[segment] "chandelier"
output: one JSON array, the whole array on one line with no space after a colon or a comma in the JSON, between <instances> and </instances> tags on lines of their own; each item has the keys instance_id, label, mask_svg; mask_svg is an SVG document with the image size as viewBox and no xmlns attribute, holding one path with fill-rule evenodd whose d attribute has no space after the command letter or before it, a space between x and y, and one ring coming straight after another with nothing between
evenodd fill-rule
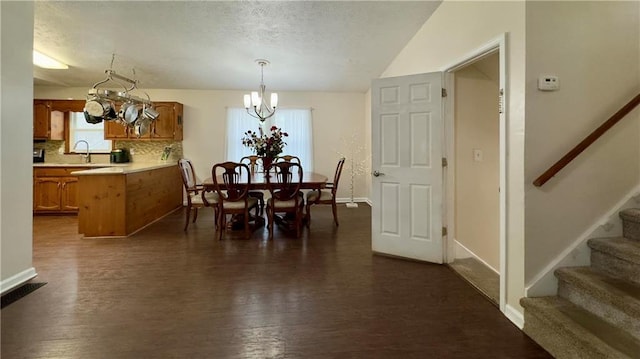
<instances>
[{"instance_id":1,"label":"chandelier","mask_svg":"<svg viewBox=\"0 0 640 359\"><path fill-rule=\"evenodd\" d=\"M253 117L258 119L262 122L274 115L278 104L278 97L277 93L271 93L270 100L270 104L266 104L265 93L265 87L263 79L263 68L270 63L268 60L262 59L258 59L254 61L261 66L261 79L259 91L253 91L249 94L244 94L244 105L247 113Z\"/></svg>"}]
</instances>

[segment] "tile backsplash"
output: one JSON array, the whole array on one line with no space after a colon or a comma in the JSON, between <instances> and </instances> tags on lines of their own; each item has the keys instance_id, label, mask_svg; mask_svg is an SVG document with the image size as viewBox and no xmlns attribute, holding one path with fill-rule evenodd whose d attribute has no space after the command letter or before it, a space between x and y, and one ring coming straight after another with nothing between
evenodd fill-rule
<instances>
[{"instance_id":1,"label":"tile backsplash","mask_svg":"<svg viewBox=\"0 0 640 359\"><path fill-rule=\"evenodd\" d=\"M128 149L130 152L130 158L132 162L153 162L160 161L165 147L171 147L171 152L168 161L176 162L183 156L182 141L114 141L113 149ZM33 145L34 149L45 149L45 162L50 163L80 163L82 159L79 154L64 154L65 141L56 141L51 140L43 142L38 142ZM92 154L92 162L99 163L108 163L110 159L108 154Z\"/></svg>"}]
</instances>

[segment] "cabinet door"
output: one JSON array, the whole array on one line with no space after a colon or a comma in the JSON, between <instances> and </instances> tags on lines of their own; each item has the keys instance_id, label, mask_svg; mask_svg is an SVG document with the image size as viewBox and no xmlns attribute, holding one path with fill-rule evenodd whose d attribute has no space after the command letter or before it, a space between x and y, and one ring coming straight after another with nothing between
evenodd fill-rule
<instances>
[{"instance_id":1,"label":"cabinet door","mask_svg":"<svg viewBox=\"0 0 640 359\"><path fill-rule=\"evenodd\" d=\"M50 118L51 112L50 105L50 101L38 100L34 100L33 113L34 120L33 129L33 139L48 139L50 131Z\"/></svg>"},{"instance_id":2,"label":"cabinet door","mask_svg":"<svg viewBox=\"0 0 640 359\"><path fill-rule=\"evenodd\" d=\"M174 139L175 120L175 116L174 103L158 102L154 103L155 107L155 110L159 113L159 117L153 122L151 130L151 139Z\"/></svg>"},{"instance_id":3,"label":"cabinet door","mask_svg":"<svg viewBox=\"0 0 640 359\"><path fill-rule=\"evenodd\" d=\"M60 210L67 212L76 212L79 210L78 203L78 194L77 196L78 188L78 177L68 177L61 179L61 201Z\"/></svg>"},{"instance_id":4,"label":"cabinet door","mask_svg":"<svg viewBox=\"0 0 640 359\"><path fill-rule=\"evenodd\" d=\"M125 139L129 137L128 132L128 127L123 125L116 121L104 121L104 139Z\"/></svg>"},{"instance_id":5,"label":"cabinet door","mask_svg":"<svg viewBox=\"0 0 640 359\"><path fill-rule=\"evenodd\" d=\"M46 211L59 211L61 207L61 194L62 186L59 177L39 177L34 179L34 210L39 212Z\"/></svg>"}]
</instances>

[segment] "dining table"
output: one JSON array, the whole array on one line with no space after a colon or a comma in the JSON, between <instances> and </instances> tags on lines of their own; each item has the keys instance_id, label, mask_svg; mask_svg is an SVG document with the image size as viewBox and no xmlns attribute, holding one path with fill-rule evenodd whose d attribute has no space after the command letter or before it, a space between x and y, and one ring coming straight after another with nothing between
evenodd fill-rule
<instances>
[{"instance_id":1,"label":"dining table","mask_svg":"<svg viewBox=\"0 0 640 359\"><path fill-rule=\"evenodd\" d=\"M268 190L267 181L267 174L261 171L256 171L251 173L246 173L239 178L239 183L246 184L250 178L249 190ZM326 187L328 177L319 173L311 172L303 172L301 187L301 189L318 190ZM215 184L212 177L208 177L202 182L203 190L207 192L216 190ZM290 226L291 224L286 217L275 216L276 223L281 225ZM242 226L240 225L242 221L237 218L231 220L230 227L236 229L241 229ZM221 174L217 179L217 182L221 190L225 190L227 188ZM274 181L275 175L271 173L270 182L277 187L277 180ZM251 220L259 220L263 222L262 218L254 218Z\"/></svg>"},{"instance_id":2,"label":"dining table","mask_svg":"<svg viewBox=\"0 0 640 359\"><path fill-rule=\"evenodd\" d=\"M310 189L315 190L325 188L328 180L327 176L314 172L303 172L303 176L302 180L301 189ZM267 178L265 173L261 171L257 171L245 175L240 178L239 183L246 184L250 178L249 190L268 190L267 183ZM204 180L202 184L205 191L215 191L215 186L212 176ZM226 190L224 182L220 175L218 179L218 184L222 190ZM271 174L270 180L277 188L277 180L274 181L275 176Z\"/></svg>"}]
</instances>

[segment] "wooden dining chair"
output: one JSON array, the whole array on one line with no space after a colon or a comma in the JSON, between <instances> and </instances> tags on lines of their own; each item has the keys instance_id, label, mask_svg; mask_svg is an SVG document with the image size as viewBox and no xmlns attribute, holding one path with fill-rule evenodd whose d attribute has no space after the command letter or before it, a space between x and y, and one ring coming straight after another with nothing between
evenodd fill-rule
<instances>
[{"instance_id":1,"label":"wooden dining chair","mask_svg":"<svg viewBox=\"0 0 640 359\"><path fill-rule=\"evenodd\" d=\"M300 237L301 230L304 213L304 197L299 195L303 179L303 170L300 164L293 162L276 162L271 165L267 173L266 178L267 187L271 196L267 202L267 215L268 219L269 239L273 238L273 234L274 222L276 213L285 213L293 215L293 219L296 231L296 237Z\"/></svg>"},{"instance_id":2,"label":"wooden dining chair","mask_svg":"<svg viewBox=\"0 0 640 359\"><path fill-rule=\"evenodd\" d=\"M299 157L291 155L280 155L282 156L277 156L275 162L294 162L300 164L301 164Z\"/></svg>"},{"instance_id":3,"label":"wooden dining chair","mask_svg":"<svg viewBox=\"0 0 640 359\"><path fill-rule=\"evenodd\" d=\"M202 184L196 184L196 178L194 169L191 161L183 158L179 160L179 165L181 172L183 183L187 196L187 202L186 217L184 231L187 232L191 213L193 211L194 215L193 220L193 224L196 221L199 208L207 207L209 206L214 208L214 222L217 227L217 223L219 198L217 193L204 191Z\"/></svg>"},{"instance_id":4,"label":"wooden dining chair","mask_svg":"<svg viewBox=\"0 0 640 359\"><path fill-rule=\"evenodd\" d=\"M343 156L338 162L334 176L333 182L327 182L325 189L312 191L307 193L306 206L306 224L309 228L311 219L310 216L310 209L312 205L321 204L328 204L332 205L332 209L335 225L339 226L337 214L336 194L337 194L338 185L345 159Z\"/></svg>"},{"instance_id":5,"label":"wooden dining chair","mask_svg":"<svg viewBox=\"0 0 640 359\"><path fill-rule=\"evenodd\" d=\"M256 173L261 165L262 160L260 156L255 155L246 156L241 158L240 163L246 164L249 168L249 170L252 175ZM260 190L250 190L248 195L257 199L258 199L259 205L259 213L261 217L264 212L265 203L264 198L264 192Z\"/></svg>"},{"instance_id":6,"label":"wooden dining chair","mask_svg":"<svg viewBox=\"0 0 640 359\"><path fill-rule=\"evenodd\" d=\"M249 225L251 208L255 210L254 219L258 216L258 199L249 196L249 189L251 185L251 176L249 167L245 164L228 161L216 164L212 168L212 178L214 183L214 187L219 197L219 222L218 226L220 231L218 239L222 239L223 233L226 229L226 216L229 214L243 215L245 234L246 238L249 238L251 234Z\"/></svg>"}]
</instances>

